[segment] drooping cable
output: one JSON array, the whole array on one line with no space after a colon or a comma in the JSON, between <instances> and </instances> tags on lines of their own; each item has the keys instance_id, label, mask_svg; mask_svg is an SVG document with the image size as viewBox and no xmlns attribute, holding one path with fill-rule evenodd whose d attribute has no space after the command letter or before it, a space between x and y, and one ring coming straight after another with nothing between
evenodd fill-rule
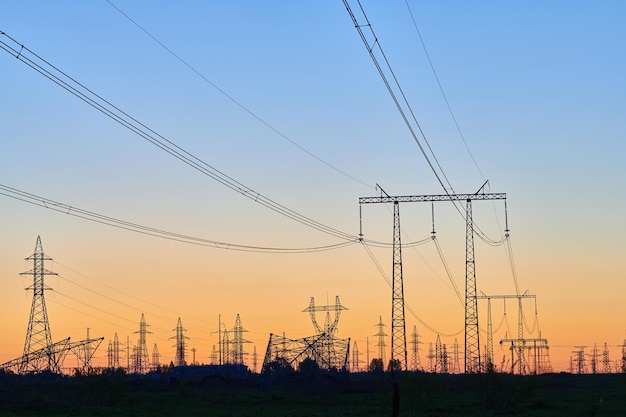
<instances>
[{"instance_id":1,"label":"drooping cable","mask_svg":"<svg viewBox=\"0 0 626 417\"><path fill-rule=\"evenodd\" d=\"M58 261L58 257L52 261L54 265L58 265L74 274L78 275L81 278L86 279L116 293L128 298L132 299L138 302L159 310L178 315L180 313L161 304L157 304L138 297L123 291L118 288L111 286L83 273L79 272L65 264ZM78 286L105 298L109 298L96 291L70 280L61 274L57 276L73 283ZM197 322L202 323L201 328L209 324L209 320L186 315L186 318L190 318ZM117 299L116 302L130 308L137 310L136 306L132 306L118 301ZM151 310L150 314L159 317L164 318L164 316L155 313Z\"/></svg>"},{"instance_id":2,"label":"drooping cable","mask_svg":"<svg viewBox=\"0 0 626 417\"><path fill-rule=\"evenodd\" d=\"M332 250L348 246L358 242L357 237L355 240L331 245L303 248L285 248L244 245L217 241L171 232L134 223L107 216L62 203L0 184L0 194L17 200L75 217L113 227L142 234L160 238L184 243L221 249L249 252L278 253L305 253Z\"/></svg>"},{"instance_id":3,"label":"drooping cable","mask_svg":"<svg viewBox=\"0 0 626 417\"><path fill-rule=\"evenodd\" d=\"M4 36L9 41L0 40L0 48L70 93L145 140L189 166L230 189L292 220L319 231L344 240L354 241L355 236L328 226L298 213L272 200L220 171L151 129L80 83L12 38L4 32L0 31L0 36Z\"/></svg>"},{"instance_id":4,"label":"drooping cable","mask_svg":"<svg viewBox=\"0 0 626 417\"><path fill-rule=\"evenodd\" d=\"M373 186L351 175L332 164L319 157L280 131L247 107L213 82L188 62L163 43L151 33L112 2L110 0L106 0L108 4L112 7L150 38L171 55L221 94L262 124L287 141L311 157L344 176L369 188L374 188Z\"/></svg>"},{"instance_id":5,"label":"drooping cable","mask_svg":"<svg viewBox=\"0 0 626 417\"><path fill-rule=\"evenodd\" d=\"M457 336L462 333L465 329L462 329L458 332L449 334L441 332L435 329L426 323L422 318L418 316L414 309L406 303L404 303L404 306L409 313L421 324L435 334L439 334L446 337L453 337ZM393 283L391 281L372 252L367 243L363 241L362 245L365 249L368 255L378 270L381 276L391 288Z\"/></svg>"}]
</instances>

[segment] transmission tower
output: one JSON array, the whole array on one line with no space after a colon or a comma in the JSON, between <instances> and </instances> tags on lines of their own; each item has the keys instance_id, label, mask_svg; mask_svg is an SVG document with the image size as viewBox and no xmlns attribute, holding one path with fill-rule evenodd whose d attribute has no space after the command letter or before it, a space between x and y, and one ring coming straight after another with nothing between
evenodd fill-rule
<instances>
[{"instance_id":1,"label":"transmission tower","mask_svg":"<svg viewBox=\"0 0 626 417\"><path fill-rule=\"evenodd\" d=\"M185 328L183 328L181 320L179 316L176 328L172 330L175 331L175 336L169 338L177 340L174 346L176 350L174 362L175 366L186 366L186 346L185 339L188 339L188 337L184 336Z\"/></svg>"},{"instance_id":2,"label":"transmission tower","mask_svg":"<svg viewBox=\"0 0 626 417\"><path fill-rule=\"evenodd\" d=\"M611 367L610 362L609 351L607 343L605 341L602 357L603 363L603 367L602 372L606 374L611 372Z\"/></svg>"},{"instance_id":3,"label":"transmission tower","mask_svg":"<svg viewBox=\"0 0 626 417\"><path fill-rule=\"evenodd\" d=\"M110 369L116 369L120 367L119 360L119 343L117 333L115 333L114 341L109 341L108 350L107 349L108 367Z\"/></svg>"},{"instance_id":4,"label":"transmission tower","mask_svg":"<svg viewBox=\"0 0 626 417\"><path fill-rule=\"evenodd\" d=\"M573 362L573 368L572 373L583 374L587 374L586 370L585 355L584 350L586 346L576 346L576 350L572 352L575 356Z\"/></svg>"},{"instance_id":5,"label":"transmission tower","mask_svg":"<svg viewBox=\"0 0 626 417\"><path fill-rule=\"evenodd\" d=\"M429 345L428 356L427 354L428 362L428 368L429 372L436 372L436 360L435 362L436 357L435 350L434 350L432 342L430 342Z\"/></svg>"},{"instance_id":6,"label":"transmission tower","mask_svg":"<svg viewBox=\"0 0 626 417\"><path fill-rule=\"evenodd\" d=\"M211 366L212 365L217 365L218 363L218 356L216 347L213 344L210 359Z\"/></svg>"},{"instance_id":7,"label":"transmission tower","mask_svg":"<svg viewBox=\"0 0 626 417\"><path fill-rule=\"evenodd\" d=\"M235 324L233 330L233 348L232 353L233 363L239 365L244 365L244 356L245 354L243 348L244 343L252 343L248 340L244 339L243 334L248 331L243 326L239 314L237 314Z\"/></svg>"},{"instance_id":8,"label":"transmission tower","mask_svg":"<svg viewBox=\"0 0 626 417\"><path fill-rule=\"evenodd\" d=\"M109 367L115 368L119 368L120 366L120 344L119 342L117 333L115 333L112 348L113 352L112 353L112 363Z\"/></svg>"},{"instance_id":9,"label":"transmission tower","mask_svg":"<svg viewBox=\"0 0 626 417\"><path fill-rule=\"evenodd\" d=\"M229 333L227 329L224 329L222 339L222 344L223 360L223 364L230 364L232 363L231 358L231 350L230 346Z\"/></svg>"},{"instance_id":10,"label":"transmission tower","mask_svg":"<svg viewBox=\"0 0 626 417\"><path fill-rule=\"evenodd\" d=\"M361 355L358 349L357 341L355 339L353 346L353 359L352 364L353 372L360 372L360 355Z\"/></svg>"},{"instance_id":11,"label":"transmission tower","mask_svg":"<svg viewBox=\"0 0 626 417\"><path fill-rule=\"evenodd\" d=\"M459 345L457 340L455 337L454 341L453 350L453 366L452 373L456 374L461 372L460 368L459 353Z\"/></svg>"},{"instance_id":12,"label":"transmission tower","mask_svg":"<svg viewBox=\"0 0 626 417\"><path fill-rule=\"evenodd\" d=\"M155 370L159 368L160 364L160 355L157 344L155 343L153 347L152 354L152 368Z\"/></svg>"},{"instance_id":13,"label":"transmission tower","mask_svg":"<svg viewBox=\"0 0 626 417\"><path fill-rule=\"evenodd\" d=\"M594 374L598 373L598 365L599 351L596 343L594 343L591 356L591 373Z\"/></svg>"},{"instance_id":14,"label":"transmission tower","mask_svg":"<svg viewBox=\"0 0 626 417\"><path fill-rule=\"evenodd\" d=\"M109 369L113 369L114 368L113 361L113 342L111 341L110 340L108 345L107 352L107 366Z\"/></svg>"},{"instance_id":15,"label":"transmission tower","mask_svg":"<svg viewBox=\"0 0 626 417\"><path fill-rule=\"evenodd\" d=\"M411 369L415 371L420 370L422 367L419 354L419 343L420 345L419 337L416 326L414 326L413 331L411 335L411 349L412 353L411 358Z\"/></svg>"},{"instance_id":16,"label":"transmission tower","mask_svg":"<svg viewBox=\"0 0 626 417\"><path fill-rule=\"evenodd\" d=\"M135 334L139 333L139 338L138 345L134 348L135 351L133 357L134 361L133 365L133 369L134 373L145 373L149 371L150 367L150 360L148 354L146 339L147 334L151 334L153 332L148 331L146 327L150 326L146 323L143 312L140 321L140 327L138 331L134 332Z\"/></svg>"},{"instance_id":17,"label":"transmission tower","mask_svg":"<svg viewBox=\"0 0 626 417\"><path fill-rule=\"evenodd\" d=\"M253 352L253 372L255 373L257 372L258 362L258 356L257 352L256 345L254 345Z\"/></svg>"},{"instance_id":18,"label":"transmission tower","mask_svg":"<svg viewBox=\"0 0 626 417\"><path fill-rule=\"evenodd\" d=\"M415 202L466 201L465 213L466 227L466 269L465 314L465 359L464 373L481 373L481 363L479 337L474 248L474 224L472 216L472 200L506 200L506 193L481 193L486 183L474 194L457 194L406 196L390 196L378 185L378 189L385 194L377 197L359 197L359 204L376 203L394 203L394 235L393 250L394 248L392 295L392 360L400 360L402 364L402 369L406 369L407 358L404 313L404 300L403 291L399 212L399 202ZM504 232L508 233L508 224ZM361 228L360 237L364 236Z\"/></svg>"},{"instance_id":19,"label":"transmission tower","mask_svg":"<svg viewBox=\"0 0 626 417\"><path fill-rule=\"evenodd\" d=\"M44 254L40 236L37 236L34 254L25 259L33 263L33 267L31 270L21 273L22 276L33 275L33 284L25 290L33 290L33 297L25 343L23 353L24 360L18 371L20 374L30 371L39 372L44 370L48 370L54 372L60 372L59 358L52 355L45 357L31 357L33 352L43 349L47 349L53 344L50 329L44 295L44 291L52 289L44 285L44 275L58 275L44 268L44 262L52 259Z\"/></svg>"},{"instance_id":20,"label":"transmission tower","mask_svg":"<svg viewBox=\"0 0 626 417\"><path fill-rule=\"evenodd\" d=\"M378 327L378 331L375 335L378 339L377 345L378 349L378 359L380 359L384 369L385 363L385 348L386 346L385 339L388 335L384 331L385 324L382 321L382 316L379 316L379 323L375 326Z\"/></svg>"}]
</instances>

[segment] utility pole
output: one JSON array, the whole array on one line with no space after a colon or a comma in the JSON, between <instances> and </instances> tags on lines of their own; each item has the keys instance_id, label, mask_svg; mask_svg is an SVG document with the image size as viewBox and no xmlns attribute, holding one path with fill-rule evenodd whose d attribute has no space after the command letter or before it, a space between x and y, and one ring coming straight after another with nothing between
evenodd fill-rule
<instances>
[{"instance_id":1,"label":"utility pole","mask_svg":"<svg viewBox=\"0 0 626 417\"><path fill-rule=\"evenodd\" d=\"M472 201L479 200L505 200L506 208L506 193L482 193L486 181L475 194L468 194L422 195L408 196L389 196L377 183L377 187L381 192L381 196L359 198L359 204L380 203L394 203L393 275L392 290L392 337L391 360L399 360L403 369L407 370L407 359L402 268L399 213L399 203L408 202L445 202L466 201L465 213L466 227L466 269L465 314L465 373L476 373L481 372L481 366L478 321L475 262L474 253L474 224L472 216ZM363 237L361 221L360 237ZM504 232L508 233L508 223Z\"/></svg>"}]
</instances>

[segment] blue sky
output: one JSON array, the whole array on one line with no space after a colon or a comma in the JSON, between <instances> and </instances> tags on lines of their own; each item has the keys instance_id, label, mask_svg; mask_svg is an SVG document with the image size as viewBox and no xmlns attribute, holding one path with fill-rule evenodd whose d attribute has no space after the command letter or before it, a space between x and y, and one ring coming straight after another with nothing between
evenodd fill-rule
<instances>
[{"instance_id":1,"label":"blue sky","mask_svg":"<svg viewBox=\"0 0 626 417\"><path fill-rule=\"evenodd\" d=\"M622 2L465 2L409 3L433 63L464 136L484 177L476 170L445 105L404 1L363 3L364 9L421 125L456 192L473 193L488 178L493 192L507 192L509 219L521 287L537 294L546 325L564 346L623 339L624 252L626 248L624 143L626 51L624 22L626 7ZM234 103L152 40L107 2L23 2L0 4L0 30L159 133L248 186L298 212L346 232L358 234L358 197L375 194L374 183L397 195L442 193L441 189L402 122L341 2L112 2L206 78L268 124L327 163L370 185L351 180L302 151ZM208 179L112 122L4 52L0 53L0 109L1 131L0 183L92 211L151 226L227 242L266 246L297 247L336 243L335 239L279 216ZM266 298L247 308L248 317L287 298L296 300L268 318L290 313L299 318L310 296L341 295L345 305L364 306L351 319L373 325L355 330L355 339L374 332L378 315L388 311L388 297L379 297L381 278L361 249L288 259L193 248L118 231L4 198L0 207L4 231L0 240L3 281L16 281L2 292L21 291L18 274L39 233L52 257L72 260L80 271L159 300L159 292L148 287L170 288L159 275L180 274L179 284L211 293L221 280L241 280L238 297L247 300L262 292ZM458 283L462 288L464 231L462 220L451 208L437 208L437 226ZM503 250L494 250L477 269L484 272L484 292L513 292ZM365 236L388 242L392 235L388 209L365 208ZM402 212L408 235L416 240L430 233L430 207L405 207ZM454 296L421 264L413 273L426 276L415 291L449 302L455 315ZM501 205L475 207L478 225L495 238L504 229ZM15 332L20 345L30 301L25 296ZM416 295L417 310L435 322L440 315ZM223 307L216 290L214 310L238 312L231 301ZM188 277L198 273L221 276L202 283ZM455 328L459 324L445 314L440 327ZM258 336L259 350L268 336L263 324ZM388 265L390 254L380 249L381 264ZM436 258L427 261L443 276ZM589 316L606 323L597 330ZM181 289L181 301L190 295Z\"/></svg>"}]
</instances>

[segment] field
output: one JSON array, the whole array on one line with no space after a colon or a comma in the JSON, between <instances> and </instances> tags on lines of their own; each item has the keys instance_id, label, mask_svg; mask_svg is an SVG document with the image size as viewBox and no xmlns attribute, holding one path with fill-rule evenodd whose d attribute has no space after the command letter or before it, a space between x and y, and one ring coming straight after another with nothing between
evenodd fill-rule
<instances>
[{"instance_id":1,"label":"field","mask_svg":"<svg viewBox=\"0 0 626 417\"><path fill-rule=\"evenodd\" d=\"M273 416L392 416L395 408L400 416L620 416L626 415L626 374L590 375L553 374L534 376L518 376L505 374L453 375L418 373L367 373L349 374L317 372L308 374L296 373L267 377L251 374L241 378L214 376L175 379L163 374L139 378L128 376L121 372L103 372L98 374L67 377L47 374L24 376L0 373L0 416L235 416L250 417Z\"/></svg>"}]
</instances>

